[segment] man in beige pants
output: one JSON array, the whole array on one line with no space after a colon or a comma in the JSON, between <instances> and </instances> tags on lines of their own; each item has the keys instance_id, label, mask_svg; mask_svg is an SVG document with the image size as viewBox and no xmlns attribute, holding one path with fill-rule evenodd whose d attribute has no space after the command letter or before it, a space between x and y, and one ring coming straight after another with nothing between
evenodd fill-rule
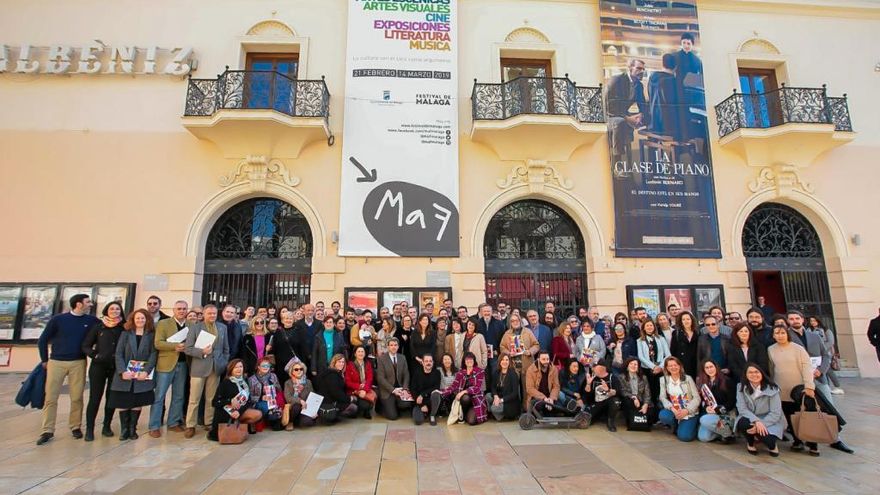
<instances>
[{"instance_id":1,"label":"man in beige pants","mask_svg":"<svg viewBox=\"0 0 880 495\"><path fill-rule=\"evenodd\" d=\"M38 347L42 364L47 371L45 401L42 411L42 424L41 433L36 445L43 445L54 437L58 400L65 378L68 380L71 404L68 422L73 437L80 440L83 436L81 429L83 406L83 396L86 373L86 358L82 351L82 343L89 329L100 321L89 313L93 305L88 294L76 294L69 301L71 309L68 313L57 315L50 320L39 339ZM49 352L50 343L52 348L50 357Z\"/></svg>"}]
</instances>

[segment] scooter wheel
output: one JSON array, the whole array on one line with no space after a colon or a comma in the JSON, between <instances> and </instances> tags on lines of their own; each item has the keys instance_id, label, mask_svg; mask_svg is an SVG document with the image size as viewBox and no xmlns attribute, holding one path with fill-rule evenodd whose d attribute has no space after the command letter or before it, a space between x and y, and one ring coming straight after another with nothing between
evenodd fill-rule
<instances>
[{"instance_id":1,"label":"scooter wheel","mask_svg":"<svg viewBox=\"0 0 880 495\"><path fill-rule=\"evenodd\" d=\"M537 423L537 419L531 414L527 413L523 413L519 419L519 425L522 430L531 430Z\"/></svg>"},{"instance_id":2,"label":"scooter wheel","mask_svg":"<svg viewBox=\"0 0 880 495\"><path fill-rule=\"evenodd\" d=\"M579 412L575 417L575 424L577 428L582 429L586 429L590 426L591 420L591 415L586 412Z\"/></svg>"}]
</instances>

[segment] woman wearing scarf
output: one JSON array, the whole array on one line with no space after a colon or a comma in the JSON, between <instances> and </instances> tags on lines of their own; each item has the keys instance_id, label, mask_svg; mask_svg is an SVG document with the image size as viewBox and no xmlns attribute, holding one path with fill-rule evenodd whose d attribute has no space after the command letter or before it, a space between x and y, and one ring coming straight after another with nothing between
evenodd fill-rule
<instances>
[{"instance_id":1,"label":"woman wearing scarf","mask_svg":"<svg viewBox=\"0 0 880 495\"><path fill-rule=\"evenodd\" d=\"M114 301L109 303L103 308L101 321L90 328L82 344L82 352L91 359L88 373L89 383L89 400L86 412L86 424L85 441L89 442L94 440L94 431L96 418L103 395L105 402L102 435L106 437L113 437L114 433L111 428L114 409L108 406L107 401L110 392L110 388L115 372L115 356L116 348L123 326L124 317L122 305L118 302Z\"/></svg>"},{"instance_id":2,"label":"woman wearing scarf","mask_svg":"<svg viewBox=\"0 0 880 495\"><path fill-rule=\"evenodd\" d=\"M576 357L583 367L589 367L603 360L606 353L606 347L604 339L594 331L593 325L588 317L581 322L581 333L576 340Z\"/></svg>"},{"instance_id":3,"label":"woman wearing scarf","mask_svg":"<svg viewBox=\"0 0 880 495\"><path fill-rule=\"evenodd\" d=\"M214 419L207 437L210 441L218 441L218 429L220 424L225 424L235 420L248 425L249 432L254 433L252 425L262 419L262 413L257 409L248 407L250 400L250 389L244 375L244 366L241 359L232 359L227 366L225 379L220 383L214 398Z\"/></svg>"},{"instance_id":4,"label":"woman wearing scarf","mask_svg":"<svg viewBox=\"0 0 880 495\"><path fill-rule=\"evenodd\" d=\"M305 364L297 360L293 360L286 369L290 379L284 384L285 411L282 415L282 423L286 431L293 431L295 423L298 426L311 426L315 424L315 419L301 414L306 406L306 400L310 393L314 391L313 387L307 376L307 369Z\"/></svg>"},{"instance_id":5,"label":"woman wearing scarf","mask_svg":"<svg viewBox=\"0 0 880 495\"><path fill-rule=\"evenodd\" d=\"M510 329L505 332L500 343L500 356L509 356L511 361L510 366L518 374L518 382L522 386L521 396L525 399L525 395L523 373L530 367L534 361L534 356L540 351L540 345L537 339L531 330L522 326L522 322L520 316L512 314L509 320ZM523 407L527 406L523 398Z\"/></svg>"},{"instance_id":6,"label":"woman wearing scarf","mask_svg":"<svg viewBox=\"0 0 880 495\"><path fill-rule=\"evenodd\" d=\"M281 412L284 404L282 389L277 375L271 371L273 363L273 357L265 356L258 361L255 373L248 378L248 383L250 390L250 406L259 410L268 421L274 432L282 429L281 422Z\"/></svg>"},{"instance_id":7,"label":"woman wearing scarf","mask_svg":"<svg viewBox=\"0 0 880 495\"><path fill-rule=\"evenodd\" d=\"M652 403L659 407L660 378L663 373L663 364L670 355L670 351L665 339L656 335L656 325L652 320L648 319L643 324L640 330L640 337L637 343L637 356L650 386L652 397Z\"/></svg>"},{"instance_id":8,"label":"woman wearing scarf","mask_svg":"<svg viewBox=\"0 0 880 495\"><path fill-rule=\"evenodd\" d=\"M451 397L460 402L465 422L472 426L488 421L488 405L483 391L485 384L485 371L477 366L477 358L471 351L464 354L464 367L458 372L452 385L438 393L431 394L431 416L436 416L443 398Z\"/></svg>"}]
</instances>

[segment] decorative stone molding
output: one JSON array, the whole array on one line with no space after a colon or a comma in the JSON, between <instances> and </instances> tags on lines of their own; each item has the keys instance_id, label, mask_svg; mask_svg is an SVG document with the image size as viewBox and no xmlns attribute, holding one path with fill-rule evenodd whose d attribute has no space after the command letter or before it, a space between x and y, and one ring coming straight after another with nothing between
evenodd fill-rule
<instances>
[{"instance_id":1,"label":"decorative stone molding","mask_svg":"<svg viewBox=\"0 0 880 495\"><path fill-rule=\"evenodd\" d=\"M748 187L752 192L756 192L767 189L775 189L778 196L788 196L793 189L800 189L805 192L812 193L816 190L813 185L805 181L801 178L797 167L790 165L780 165L762 168L756 179L749 183Z\"/></svg>"},{"instance_id":2,"label":"decorative stone molding","mask_svg":"<svg viewBox=\"0 0 880 495\"><path fill-rule=\"evenodd\" d=\"M233 172L220 178L219 182L222 187L227 187L238 182L249 182L251 191L266 191L267 181L271 179L291 187L295 187L301 182L299 178L290 174L285 164L279 159L270 159L263 155L249 155L240 161Z\"/></svg>"},{"instance_id":3,"label":"decorative stone molding","mask_svg":"<svg viewBox=\"0 0 880 495\"><path fill-rule=\"evenodd\" d=\"M292 37L296 36L295 31L286 24L277 20L266 20L256 24L249 29L246 34L252 36L261 36Z\"/></svg>"},{"instance_id":4,"label":"decorative stone molding","mask_svg":"<svg viewBox=\"0 0 880 495\"><path fill-rule=\"evenodd\" d=\"M554 184L566 190L571 190L573 187L573 182L569 179L565 179L558 171L555 167L542 160L528 160L524 163L518 164L514 166L506 178L497 180L496 183L499 188L506 189L518 184L524 184L528 186L530 191L536 193L543 192L545 184Z\"/></svg>"},{"instance_id":5,"label":"decorative stone molding","mask_svg":"<svg viewBox=\"0 0 880 495\"><path fill-rule=\"evenodd\" d=\"M504 42L531 43L549 43L550 41L544 34L536 29L528 27L521 27L514 30L507 35Z\"/></svg>"},{"instance_id":6,"label":"decorative stone molding","mask_svg":"<svg viewBox=\"0 0 880 495\"><path fill-rule=\"evenodd\" d=\"M780 50L772 43L764 39L755 37L747 40L741 44L738 51L742 53L756 53L781 54Z\"/></svg>"}]
</instances>

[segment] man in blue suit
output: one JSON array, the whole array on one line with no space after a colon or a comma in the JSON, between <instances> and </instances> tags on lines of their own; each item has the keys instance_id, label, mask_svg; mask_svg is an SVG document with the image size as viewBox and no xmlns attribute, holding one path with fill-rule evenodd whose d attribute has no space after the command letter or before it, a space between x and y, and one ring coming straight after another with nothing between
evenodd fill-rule
<instances>
[{"instance_id":1,"label":"man in blue suit","mask_svg":"<svg viewBox=\"0 0 880 495\"><path fill-rule=\"evenodd\" d=\"M487 345L490 346L490 355L487 361L486 379L487 387L491 387L493 372L496 368L497 358L501 339L506 330L504 322L493 317L492 312L492 306L487 303L483 303L478 306L477 325L477 332L483 335Z\"/></svg>"}]
</instances>

